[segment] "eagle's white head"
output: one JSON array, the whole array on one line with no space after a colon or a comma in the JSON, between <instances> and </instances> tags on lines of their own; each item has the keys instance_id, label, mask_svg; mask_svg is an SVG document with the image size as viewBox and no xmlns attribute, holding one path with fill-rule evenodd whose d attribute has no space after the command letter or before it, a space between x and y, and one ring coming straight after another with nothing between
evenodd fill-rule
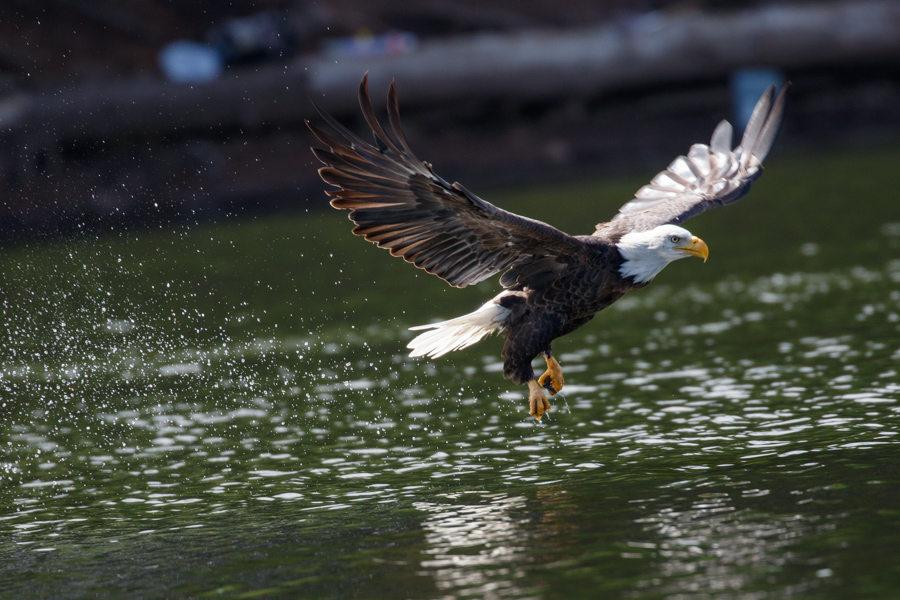
<instances>
[{"instance_id":1,"label":"eagle's white head","mask_svg":"<svg viewBox=\"0 0 900 600\"><path fill-rule=\"evenodd\" d=\"M624 260L618 272L624 277L633 277L635 282L640 283L650 282L665 266L674 261L689 256L703 257L704 263L708 257L708 247L704 242L685 229L675 225L662 225L648 231L629 233L621 237L617 247Z\"/></svg>"}]
</instances>

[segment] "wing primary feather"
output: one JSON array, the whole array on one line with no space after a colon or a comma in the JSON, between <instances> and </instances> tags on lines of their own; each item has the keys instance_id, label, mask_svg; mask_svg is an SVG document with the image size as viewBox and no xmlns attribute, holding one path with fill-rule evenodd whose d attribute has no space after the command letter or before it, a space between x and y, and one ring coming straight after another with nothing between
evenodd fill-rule
<instances>
[{"instance_id":1,"label":"wing primary feather","mask_svg":"<svg viewBox=\"0 0 900 600\"><path fill-rule=\"evenodd\" d=\"M359 102L365 120L375 136L377 142L384 144L385 148L380 148L383 150L389 149L399 155L404 154L390 138L384 130L377 118L374 112L369 94L367 81L368 71L363 77L360 83L359 90Z\"/></svg>"},{"instance_id":2,"label":"wing primary feather","mask_svg":"<svg viewBox=\"0 0 900 600\"><path fill-rule=\"evenodd\" d=\"M413 153L407 140L402 128L399 113L399 104L395 81L392 81L389 87L387 102L388 118L395 136L402 147L405 154L416 162L420 162Z\"/></svg>"},{"instance_id":3,"label":"wing primary feather","mask_svg":"<svg viewBox=\"0 0 900 600\"><path fill-rule=\"evenodd\" d=\"M744 131L740 145L746 155L752 156L756 144L761 130L769 113L774 90L774 86L770 85L758 101L753 110Z\"/></svg>"},{"instance_id":4,"label":"wing primary feather","mask_svg":"<svg viewBox=\"0 0 900 600\"><path fill-rule=\"evenodd\" d=\"M770 151L783 120L784 110L787 91L791 85L788 81L779 93L765 122L759 135L759 138L754 149L754 155L761 164Z\"/></svg>"},{"instance_id":5,"label":"wing primary feather","mask_svg":"<svg viewBox=\"0 0 900 600\"><path fill-rule=\"evenodd\" d=\"M311 149L314 154L322 163L332 165L340 165L341 169L353 175L361 175L367 177L372 177L382 180L397 181L399 176L408 175L407 173L399 173L395 170L390 170L376 164L363 160L356 159L338 152L316 148Z\"/></svg>"},{"instance_id":6,"label":"wing primary feather","mask_svg":"<svg viewBox=\"0 0 900 600\"><path fill-rule=\"evenodd\" d=\"M726 120L722 120L715 129L710 142L710 149L714 152L721 154L728 154L731 150L731 144L733 133L732 125Z\"/></svg>"},{"instance_id":7,"label":"wing primary feather","mask_svg":"<svg viewBox=\"0 0 900 600\"><path fill-rule=\"evenodd\" d=\"M696 182L689 180L680 174L673 170L670 169L664 172L665 177L673 181L681 187L677 188L668 188L662 184L662 181L657 182L657 178L661 179L659 176L655 177L652 183L656 189L667 191L679 192L683 191L683 188L688 188ZM693 169L691 169L695 176L699 177L698 173ZM692 159L686 158L686 162L690 165Z\"/></svg>"},{"instance_id":8,"label":"wing primary feather","mask_svg":"<svg viewBox=\"0 0 900 600\"><path fill-rule=\"evenodd\" d=\"M359 160L376 164L389 169L400 169L401 165L379 152L369 144L348 130L329 115L320 110L319 113L327 123L345 138L346 142L340 141L317 127L308 121L306 121L307 126L318 139L332 150L348 155L357 155Z\"/></svg>"},{"instance_id":9,"label":"wing primary feather","mask_svg":"<svg viewBox=\"0 0 900 600\"><path fill-rule=\"evenodd\" d=\"M690 157L685 157L685 161L684 161L692 173L698 181L702 181L706 178L706 174L704 174L699 165Z\"/></svg>"},{"instance_id":10,"label":"wing primary feather","mask_svg":"<svg viewBox=\"0 0 900 600\"><path fill-rule=\"evenodd\" d=\"M349 145L331 136L308 122L307 123L309 128L319 140L329 148L329 151L339 155L342 159L351 161L357 164L370 164L377 165L382 168L396 171L400 171L399 166L387 157L371 148L367 145L364 147L358 147L353 145Z\"/></svg>"},{"instance_id":11,"label":"wing primary feather","mask_svg":"<svg viewBox=\"0 0 900 600\"><path fill-rule=\"evenodd\" d=\"M322 109L313 101L313 105L319 116L332 128L347 140L354 147L364 148L369 147L368 143L345 127L331 115ZM325 144L329 143L322 140Z\"/></svg>"},{"instance_id":12,"label":"wing primary feather","mask_svg":"<svg viewBox=\"0 0 900 600\"><path fill-rule=\"evenodd\" d=\"M328 183L352 190L357 191L375 191L375 192L394 189L397 193L402 194L406 189L401 181L391 180L383 180L375 176L369 177L365 175L361 178L341 167L326 166L328 167L321 167L318 171L321 178Z\"/></svg>"}]
</instances>

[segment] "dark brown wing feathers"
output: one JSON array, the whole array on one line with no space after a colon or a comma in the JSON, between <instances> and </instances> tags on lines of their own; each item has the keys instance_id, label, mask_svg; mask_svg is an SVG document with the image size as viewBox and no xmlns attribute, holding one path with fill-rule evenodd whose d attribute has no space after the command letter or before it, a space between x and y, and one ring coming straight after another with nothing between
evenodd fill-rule
<instances>
[{"instance_id":1,"label":"dark brown wing feathers","mask_svg":"<svg viewBox=\"0 0 900 600\"><path fill-rule=\"evenodd\" d=\"M349 217L356 225L353 232L456 287L463 287L485 279L510 266L553 257L563 261L581 260L586 251L583 242L546 224L507 212L479 198L458 184L451 184L435 174L430 165L421 161L412 153L401 126L395 84L391 84L388 94L388 118L391 128L390 136L376 118L368 93L367 80L364 76L359 87L359 99L364 119L375 136L376 146L365 142L323 111L318 112L337 135L330 134L307 122L313 133L328 149L314 148L315 156L327 166L318 169L322 179L337 189L328 190L332 207L350 211Z\"/></svg>"}]
</instances>

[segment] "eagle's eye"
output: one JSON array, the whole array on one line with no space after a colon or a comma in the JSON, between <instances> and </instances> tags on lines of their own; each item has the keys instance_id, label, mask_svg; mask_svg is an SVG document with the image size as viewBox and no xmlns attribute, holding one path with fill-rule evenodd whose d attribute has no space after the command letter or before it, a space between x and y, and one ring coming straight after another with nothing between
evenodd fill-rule
<instances>
[{"instance_id":1,"label":"eagle's eye","mask_svg":"<svg viewBox=\"0 0 900 600\"><path fill-rule=\"evenodd\" d=\"M674 236L670 236L670 241L673 243L679 243L681 239L679 236L673 235Z\"/></svg>"}]
</instances>

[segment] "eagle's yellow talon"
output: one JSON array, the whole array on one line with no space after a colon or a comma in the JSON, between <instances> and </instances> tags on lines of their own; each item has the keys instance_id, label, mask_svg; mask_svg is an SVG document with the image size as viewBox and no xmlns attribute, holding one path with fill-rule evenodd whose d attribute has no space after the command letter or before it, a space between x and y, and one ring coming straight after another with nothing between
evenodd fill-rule
<instances>
[{"instance_id":1,"label":"eagle's yellow talon","mask_svg":"<svg viewBox=\"0 0 900 600\"><path fill-rule=\"evenodd\" d=\"M554 394L560 393L564 385L564 380L561 367L558 362L553 356L545 357L547 364L547 369L543 375L538 379L538 384L542 387L549 389Z\"/></svg>"},{"instance_id":2,"label":"eagle's yellow talon","mask_svg":"<svg viewBox=\"0 0 900 600\"><path fill-rule=\"evenodd\" d=\"M529 392L529 396L530 414L539 422L543 415L551 410L551 406L546 396L537 381L533 379L528 382Z\"/></svg>"}]
</instances>

